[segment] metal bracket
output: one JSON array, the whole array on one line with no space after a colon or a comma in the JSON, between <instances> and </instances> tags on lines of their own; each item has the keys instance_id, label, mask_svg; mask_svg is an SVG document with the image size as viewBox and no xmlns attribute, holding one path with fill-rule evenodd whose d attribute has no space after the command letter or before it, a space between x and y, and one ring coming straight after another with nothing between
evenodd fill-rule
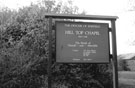
<instances>
[{"instance_id":1,"label":"metal bracket","mask_svg":"<svg viewBox=\"0 0 135 88\"><path fill-rule=\"evenodd\" d=\"M111 60L113 57L113 55L111 53L109 57L110 57Z\"/></svg>"},{"instance_id":2,"label":"metal bracket","mask_svg":"<svg viewBox=\"0 0 135 88\"><path fill-rule=\"evenodd\" d=\"M109 30L110 33L112 30L112 28L108 28Z\"/></svg>"}]
</instances>

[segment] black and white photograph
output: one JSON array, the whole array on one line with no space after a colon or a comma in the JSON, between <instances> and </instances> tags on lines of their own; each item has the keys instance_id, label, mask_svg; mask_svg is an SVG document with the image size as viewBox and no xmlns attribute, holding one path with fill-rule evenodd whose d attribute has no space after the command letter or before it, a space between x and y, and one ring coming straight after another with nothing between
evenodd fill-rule
<instances>
[{"instance_id":1,"label":"black and white photograph","mask_svg":"<svg viewBox=\"0 0 135 88\"><path fill-rule=\"evenodd\" d=\"M0 0L0 88L135 88L135 0Z\"/></svg>"}]
</instances>

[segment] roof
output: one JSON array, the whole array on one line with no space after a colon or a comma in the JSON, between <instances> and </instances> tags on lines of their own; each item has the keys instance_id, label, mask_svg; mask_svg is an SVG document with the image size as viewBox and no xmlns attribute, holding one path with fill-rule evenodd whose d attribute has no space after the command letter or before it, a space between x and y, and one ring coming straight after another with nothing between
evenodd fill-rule
<instances>
[{"instance_id":1,"label":"roof","mask_svg":"<svg viewBox=\"0 0 135 88\"><path fill-rule=\"evenodd\" d=\"M56 18L69 19L84 19L97 20L115 20L119 18L116 16L111 16L97 15L79 15L75 14L77 15L73 14L45 14L46 19L47 18L49 17Z\"/></svg>"}]
</instances>

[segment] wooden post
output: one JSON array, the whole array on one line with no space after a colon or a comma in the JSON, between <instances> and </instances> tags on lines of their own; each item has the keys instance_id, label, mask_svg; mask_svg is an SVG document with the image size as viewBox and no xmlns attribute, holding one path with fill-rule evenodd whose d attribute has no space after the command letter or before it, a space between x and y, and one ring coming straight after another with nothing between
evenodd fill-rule
<instances>
[{"instance_id":1,"label":"wooden post","mask_svg":"<svg viewBox=\"0 0 135 88\"><path fill-rule=\"evenodd\" d=\"M117 61L117 51L116 38L116 33L115 24L115 20L111 20L112 32L112 54L113 52L112 56L113 55L112 59L113 73L113 88L118 88L118 74Z\"/></svg>"},{"instance_id":2,"label":"wooden post","mask_svg":"<svg viewBox=\"0 0 135 88\"><path fill-rule=\"evenodd\" d=\"M51 73L52 69L51 71L52 58L52 17L49 17L49 53L48 66L48 88L51 88L51 80L52 78L51 77Z\"/></svg>"}]
</instances>

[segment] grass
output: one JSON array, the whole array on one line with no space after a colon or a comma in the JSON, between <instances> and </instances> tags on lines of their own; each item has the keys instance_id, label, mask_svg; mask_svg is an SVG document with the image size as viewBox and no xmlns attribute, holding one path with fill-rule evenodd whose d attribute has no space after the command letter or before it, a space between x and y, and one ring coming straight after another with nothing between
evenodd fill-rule
<instances>
[{"instance_id":1,"label":"grass","mask_svg":"<svg viewBox=\"0 0 135 88\"><path fill-rule=\"evenodd\" d=\"M120 88L135 88L135 86L131 85L120 84L119 87Z\"/></svg>"},{"instance_id":2,"label":"grass","mask_svg":"<svg viewBox=\"0 0 135 88\"><path fill-rule=\"evenodd\" d=\"M135 88L135 72L127 71L120 71L119 74L119 88Z\"/></svg>"}]
</instances>

